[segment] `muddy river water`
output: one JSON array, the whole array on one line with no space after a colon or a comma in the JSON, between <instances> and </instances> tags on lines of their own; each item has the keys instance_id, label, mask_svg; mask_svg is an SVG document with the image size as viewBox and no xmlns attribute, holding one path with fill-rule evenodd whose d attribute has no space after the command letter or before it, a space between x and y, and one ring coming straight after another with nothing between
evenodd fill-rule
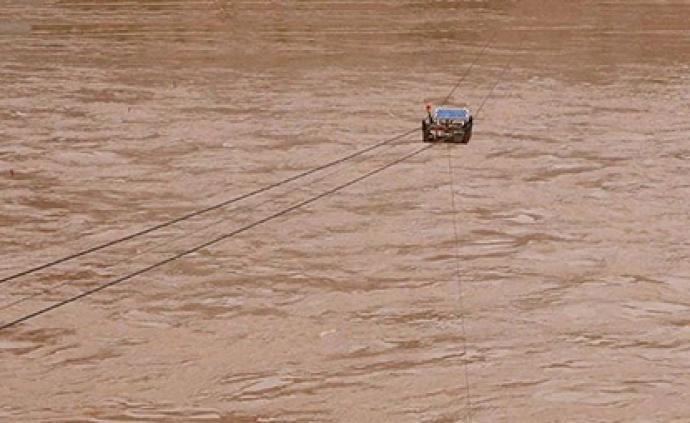
<instances>
[{"instance_id":1,"label":"muddy river water","mask_svg":"<svg viewBox=\"0 0 690 423\"><path fill-rule=\"evenodd\" d=\"M0 332L0 422L317 422L690 422L690 1L464 1L0 0L0 277L91 247L291 176L418 126L426 100L438 103L467 71L449 103L476 109L485 99L470 145L438 145L357 184L190 255ZM0 322L8 322L275 213L421 148L417 131L394 144L237 203L53 267L0 284ZM448 156L452 165L455 212L451 204Z\"/></svg>"}]
</instances>

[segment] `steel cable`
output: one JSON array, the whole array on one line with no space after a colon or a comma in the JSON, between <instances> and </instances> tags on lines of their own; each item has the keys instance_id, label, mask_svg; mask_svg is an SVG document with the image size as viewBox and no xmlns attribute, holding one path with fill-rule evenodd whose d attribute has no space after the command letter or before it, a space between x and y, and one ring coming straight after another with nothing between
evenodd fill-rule
<instances>
[{"instance_id":1,"label":"steel cable","mask_svg":"<svg viewBox=\"0 0 690 423\"><path fill-rule=\"evenodd\" d=\"M503 68L499 76L496 80L490 91L488 93L484 98L480 106L475 113L475 117L479 115L480 112L484 107L489 98L491 97L494 91L502 80L507 71L512 63L516 55L512 53ZM524 42L524 38L519 44L518 49L521 47Z\"/></svg>"},{"instance_id":2,"label":"steel cable","mask_svg":"<svg viewBox=\"0 0 690 423\"><path fill-rule=\"evenodd\" d=\"M128 256L105 267L105 269L111 269L123 263L130 262L139 257L157 250L161 247L189 237L187 232L169 239L165 239L141 251L137 251L134 255ZM53 292L68 285L72 284L72 281L66 280L61 283L41 289L13 301L0 305L0 312L15 306L36 298L42 295ZM253 209L287 196L297 191L303 190L304 186L298 186L283 193L265 200L253 206L248 205L234 208L230 212L237 212L251 208ZM196 230L197 233L205 231L222 223L226 222L226 218L222 217ZM337 169L310 181L310 185L319 182L343 170L344 169ZM375 152L373 157L375 157L388 149L401 144L389 144L382 150Z\"/></svg>"},{"instance_id":3,"label":"steel cable","mask_svg":"<svg viewBox=\"0 0 690 423\"><path fill-rule=\"evenodd\" d=\"M434 145L426 145L395 160L337 186L287 208L222 235L148 266L118 278L85 291L79 294L50 305L6 323L0 324L0 331L10 328L51 311L74 302L110 287L121 283L181 258L228 239L303 207L346 188L383 171L395 165L415 156L432 147Z\"/></svg>"},{"instance_id":4,"label":"steel cable","mask_svg":"<svg viewBox=\"0 0 690 423\"><path fill-rule=\"evenodd\" d=\"M189 219L229 205L259 194L302 178L322 170L344 162L407 136L418 129L415 128L350 154L279 181L207 207L127 235L80 251L13 274L0 279L0 285L16 279L39 271L74 259L109 247L164 228Z\"/></svg>"},{"instance_id":5,"label":"steel cable","mask_svg":"<svg viewBox=\"0 0 690 423\"><path fill-rule=\"evenodd\" d=\"M484 46L480 52L475 58L472 63L468 67L462 76L458 81L452 88L443 101L442 104L446 104L451 97L452 97L454 93L461 84L466 78L483 55L487 49L493 42L497 36L498 32L496 32L488 42Z\"/></svg>"},{"instance_id":6,"label":"steel cable","mask_svg":"<svg viewBox=\"0 0 690 423\"><path fill-rule=\"evenodd\" d=\"M460 242L457 221L457 215L454 186L454 177L452 161L452 150L448 144L448 169L451 211L452 211L452 221L454 241L455 281L457 288L457 298L462 336L462 346L463 366L465 382L467 414L467 422L472 423L472 403L467 354L467 338L465 320L465 313L462 284L462 275L460 263ZM515 55L511 55L505 65L498 77L489 91L484 97L480 105L475 114L475 118L484 107L512 63ZM523 39L520 43L518 48L522 47Z\"/></svg>"},{"instance_id":7,"label":"steel cable","mask_svg":"<svg viewBox=\"0 0 690 423\"><path fill-rule=\"evenodd\" d=\"M468 411L467 417L467 421L471 423L472 407L468 367L467 362L467 339L464 315L465 314L462 285L460 259L460 242L457 221L456 217L457 215L455 200L454 185L454 178L452 162L452 151L449 144L447 149L448 153L448 169L449 181L450 199L452 215L452 222L454 238L455 280L457 288L457 298L460 317L462 337L463 341L462 350L464 372L466 392L466 399Z\"/></svg>"}]
</instances>

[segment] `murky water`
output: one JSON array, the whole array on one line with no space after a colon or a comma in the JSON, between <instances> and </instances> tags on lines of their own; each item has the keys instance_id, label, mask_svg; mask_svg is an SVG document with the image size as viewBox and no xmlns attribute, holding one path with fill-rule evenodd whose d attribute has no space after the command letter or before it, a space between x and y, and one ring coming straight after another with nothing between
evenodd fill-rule
<instances>
[{"instance_id":1,"label":"murky water","mask_svg":"<svg viewBox=\"0 0 690 423\"><path fill-rule=\"evenodd\" d=\"M488 41L493 41L455 93L452 103L477 108L512 57L512 63L476 120L475 136L469 146L438 146L361 183L200 252L0 333L0 421L138 421L261 422L265 421L424 422L468 421L483 422L690 422L690 118L690 3L683 1L538 2L534 1L364 1L0 0L0 173L1 277L277 181L417 126L424 101L442 99ZM279 211L419 148L417 133L404 142L245 201L100 252L0 285L0 321L9 321ZM447 155L452 154L461 277L457 280Z\"/></svg>"}]
</instances>

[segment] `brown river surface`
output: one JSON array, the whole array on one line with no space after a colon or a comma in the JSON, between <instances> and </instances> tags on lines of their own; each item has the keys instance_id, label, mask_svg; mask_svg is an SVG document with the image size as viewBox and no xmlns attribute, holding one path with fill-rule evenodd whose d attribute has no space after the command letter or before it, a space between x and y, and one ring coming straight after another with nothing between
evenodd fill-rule
<instances>
[{"instance_id":1,"label":"brown river surface","mask_svg":"<svg viewBox=\"0 0 690 423\"><path fill-rule=\"evenodd\" d=\"M0 422L690 422L690 1L462 1L0 0L0 278L117 238L281 180L419 126L425 101L440 102L468 70L449 103L478 109L473 140L467 145L436 145L374 176L201 250L0 332ZM253 197L99 251L0 284L0 323L5 323L155 263L336 187L422 147L418 131L389 145ZM454 183L449 189L449 153Z\"/></svg>"}]
</instances>

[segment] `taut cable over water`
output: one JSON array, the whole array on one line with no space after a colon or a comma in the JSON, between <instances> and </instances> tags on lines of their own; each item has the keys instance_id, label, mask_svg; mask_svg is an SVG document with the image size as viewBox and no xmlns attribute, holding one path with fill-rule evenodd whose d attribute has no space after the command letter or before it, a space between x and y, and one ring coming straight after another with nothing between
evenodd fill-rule
<instances>
[{"instance_id":1,"label":"taut cable over water","mask_svg":"<svg viewBox=\"0 0 690 423\"><path fill-rule=\"evenodd\" d=\"M220 236L146 267L88 290L64 300L38 310L9 322L0 325L0 330L7 329L61 307L96 293L109 287L122 283L135 277L155 269L225 240L229 239L260 225L266 223L344 189L423 152L433 146L427 145L384 165L379 167L345 183L323 192L308 199L278 212Z\"/></svg>"},{"instance_id":2,"label":"taut cable over water","mask_svg":"<svg viewBox=\"0 0 690 423\"><path fill-rule=\"evenodd\" d=\"M156 251L161 247L189 237L188 233L181 234L170 239L165 239L130 256L124 258L108 265L105 269L111 269L118 265L131 262L135 259L149 253ZM58 284L50 286L18 299L7 303L0 306L0 311L2 311L36 298L42 295L53 292L72 283L69 279ZM287 196L297 191L305 189L305 185L299 185L282 193L267 199L253 206L247 205L235 207L229 211L234 213L251 208L255 209L266 204L270 203ZM202 232L223 223L227 222L227 217L221 217L214 221L199 228L194 232ZM336 170L323 174L306 184L307 187L325 179L343 170L337 167ZM389 144L382 149L377 149L371 157L375 157L399 144Z\"/></svg>"},{"instance_id":3,"label":"taut cable over water","mask_svg":"<svg viewBox=\"0 0 690 423\"><path fill-rule=\"evenodd\" d=\"M499 32L495 32L489 40L483 47L480 52L475 58L472 63L468 66L464 74L452 88L443 100L442 104L446 104L450 99L454 93L461 84L466 78L491 44L493 43L498 33Z\"/></svg>"},{"instance_id":4,"label":"taut cable over water","mask_svg":"<svg viewBox=\"0 0 690 423\"><path fill-rule=\"evenodd\" d=\"M347 161L400 139L414 132L416 129L412 129L379 142L370 146L308 170L268 185L210 206L124 236L98 245L25 270L2 278L0 284L6 283L16 279L74 259L121 243L192 218L246 199L313 174L320 171Z\"/></svg>"},{"instance_id":5,"label":"taut cable over water","mask_svg":"<svg viewBox=\"0 0 690 423\"><path fill-rule=\"evenodd\" d=\"M456 207L452 155L452 150L450 144L447 144L448 170L450 198L450 202L452 214L452 221L454 240L455 281L457 288L459 316L462 334L462 351L465 382L467 410L467 421L472 422L472 407L471 392L467 359L467 340L465 320L464 318L465 310L463 301L462 278L460 263L460 244L457 220L457 211ZM503 79L515 56L511 55L509 59L504 66L499 76L487 94L483 98L479 108L477 109L476 116L482 110L500 82ZM450 96L455 88L454 88L449 95Z\"/></svg>"},{"instance_id":6,"label":"taut cable over water","mask_svg":"<svg viewBox=\"0 0 690 423\"><path fill-rule=\"evenodd\" d=\"M494 83L490 90L484 98L476 112L474 116L478 116L481 111L484 107L489 98L493 95L493 93L499 84L503 79L511 65L516 55L512 54L506 62L499 76ZM524 42L524 37L517 46L519 50Z\"/></svg>"},{"instance_id":7,"label":"taut cable over water","mask_svg":"<svg viewBox=\"0 0 690 423\"><path fill-rule=\"evenodd\" d=\"M450 200L452 215L452 222L454 238L455 280L458 293L458 298L457 298L462 335L462 353L466 392L467 414L467 421L471 422L472 407L468 366L467 363L467 340L465 322L464 316L465 312L463 301L463 297L459 250L460 246L459 234L457 226L457 214L455 201L453 169L452 162L452 150L450 144L447 143L449 188L450 194Z\"/></svg>"}]
</instances>

